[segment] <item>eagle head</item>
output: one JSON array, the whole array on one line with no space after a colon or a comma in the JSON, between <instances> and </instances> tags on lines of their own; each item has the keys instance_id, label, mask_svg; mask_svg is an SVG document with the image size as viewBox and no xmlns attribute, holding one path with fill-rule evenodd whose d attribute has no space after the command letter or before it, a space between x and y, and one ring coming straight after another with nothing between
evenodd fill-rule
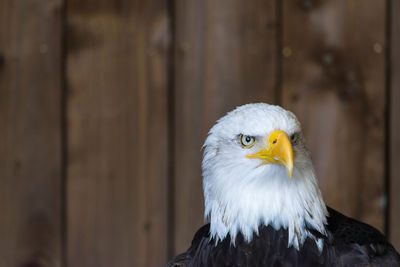
<instances>
[{"instance_id":1,"label":"eagle head","mask_svg":"<svg viewBox=\"0 0 400 267\"><path fill-rule=\"evenodd\" d=\"M310 154L306 147L300 124L294 114L278 106L261 103L244 105L239 107L220 118L210 131L204 145L204 154L202 167L203 173L203 185L205 200L205 216L209 218L211 234L216 241L224 239L229 234L233 243L239 231L246 240L250 241L261 225L271 226L277 230L283 228L288 230L288 246L293 246L298 249L307 237L313 237L310 229L325 235L325 229L327 210L321 196L311 159ZM320 248L322 240L314 238Z\"/></svg>"}]
</instances>

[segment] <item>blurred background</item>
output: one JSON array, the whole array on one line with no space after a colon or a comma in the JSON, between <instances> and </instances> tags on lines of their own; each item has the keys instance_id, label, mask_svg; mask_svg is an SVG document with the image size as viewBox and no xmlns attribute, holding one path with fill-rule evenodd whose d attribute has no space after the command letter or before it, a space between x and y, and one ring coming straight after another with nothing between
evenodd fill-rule
<instances>
[{"instance_id":1,"label":"blurred background","mask_svg":"<svg viewBox=\"0 0 400 267\"><path fill-rule=\"evenodd\" d=\"M0 0L0 265L7 267L58 267L163 266L170 257L187 249L196 230L204 223L201 171L202 145L209 129L219 117L239 105L251 102L278 104L294 112L302 123L326 203L345 214L367 222L387 234L396 247L400 249L400 8L400 0L220 0Z\"/></svg>"}]
</instances>

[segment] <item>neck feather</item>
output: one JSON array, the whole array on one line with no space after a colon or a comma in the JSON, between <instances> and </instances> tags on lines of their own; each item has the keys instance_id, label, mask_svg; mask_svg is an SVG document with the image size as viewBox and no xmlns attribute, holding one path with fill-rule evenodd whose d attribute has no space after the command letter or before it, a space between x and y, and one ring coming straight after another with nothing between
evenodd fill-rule
<instances>
[{"instance_id":1,"label":"neck feather","mask_svg":"<svg viewBox=\"0 0 400 267\"><path fill-rule=\"evenodd\" d=\"M212 177L212 173L205 173L204 180L205 206L205 216L209 218L211 235L216 241L223 240L229 233L233 244L239 231L249 243L254 234L258 234L259 226L270 225L277 230L284 228L288 230L288 247L293 246L298 250L307 238L313 238L322 251L323 241L314 236L310 230L317 231L323 235L327 235L325 230L327 211L319 189L313 168L309 166L308 168L295 168L293 179L276 174L271 177L255 177L244 182L235 182L221 181Z\"/></svg>"}]
</instances>

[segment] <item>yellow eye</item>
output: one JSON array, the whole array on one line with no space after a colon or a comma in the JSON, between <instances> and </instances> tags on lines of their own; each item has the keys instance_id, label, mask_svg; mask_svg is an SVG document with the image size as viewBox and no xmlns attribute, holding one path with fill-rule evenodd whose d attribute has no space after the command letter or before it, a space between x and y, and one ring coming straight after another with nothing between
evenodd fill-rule
<instances>
[{"instance_id":1,"label":"yellow eye","mask_svg":"<svg viewBox=\"0 0 400 267\"><path fill-rule=\"evenodd\" d=\"M244 147L249 148L254 145L255 141L255 138L251 136L246 135L242 135L242 133L239 138L240 138L241 145Z\"/></svg>"}]
</instances>

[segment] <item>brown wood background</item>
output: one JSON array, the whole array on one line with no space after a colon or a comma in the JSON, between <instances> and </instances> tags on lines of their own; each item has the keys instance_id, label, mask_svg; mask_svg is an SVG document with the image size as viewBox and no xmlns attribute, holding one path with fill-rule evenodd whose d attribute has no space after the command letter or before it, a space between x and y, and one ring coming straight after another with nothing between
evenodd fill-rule
<instances>
[{"instance_id":1,"label":"brown wood background","mask_svg":"<svg viewBox=\"0 0 400 267\"><path fill-rule=\"evenodd\" d=\"M200 167L202 155L201 148L209 129L219 117L238 105L251 102L279 104L295 112L301 121L327 204L343 212L373 225L387 234L395 246L400 249L400 37L400 0L283 0L220 0L147 0L0 0L0 267L58 267L163 266L171 256L187 248L196 229L203 224L203 203Z\"/></svg>"}]
</instances>

